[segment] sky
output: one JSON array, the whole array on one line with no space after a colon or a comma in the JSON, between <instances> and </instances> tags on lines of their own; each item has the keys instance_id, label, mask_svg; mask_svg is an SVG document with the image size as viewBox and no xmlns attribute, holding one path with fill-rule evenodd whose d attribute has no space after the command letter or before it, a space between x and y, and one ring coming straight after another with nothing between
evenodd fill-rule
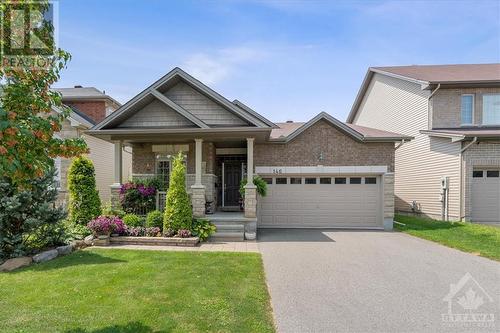
<instances>
[{"instance_id":1,"label":"sky","mask_svg":"<svg viewBox=\"0 0 500 333\"><path fill-rule=\"evenodd\" d=\"M89 0L59 0L59 46L72 54L72 59L56 87L70 87L76 85L93 86L105 92L123 104L177 65L230 100L238 99L274 122L290 120L307 121L323 110L344 122L369 66L428 64L487 63L500 62L500 1L259 1Z\"/></svg>"}]
</instances>

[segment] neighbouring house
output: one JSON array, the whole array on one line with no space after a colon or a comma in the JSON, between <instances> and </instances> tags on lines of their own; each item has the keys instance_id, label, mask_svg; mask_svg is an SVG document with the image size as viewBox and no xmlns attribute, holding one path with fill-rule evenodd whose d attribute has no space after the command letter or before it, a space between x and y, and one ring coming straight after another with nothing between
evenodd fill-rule
<instances>
[{"instance_id":1,"label":"neighbouring house","mask_svg":"<svg viewBox=\"0 0 500 333\"><path fill-rule=\"evenodd\" d=\"M110 197L109 186L114 183L114 145L100 139L87 135L86 131L102 120L118 108L120 104L112 98L104 93L93 87L86 87L76 86L73 88L55 88L62 96L62 103L71 108L70 117L63 122L62 130L57 134L63 138L73 138L80 137L85 140L89 149L88 157L93 161L95 167L97 188L102 202L110 201ZM57 178L60 193L58 202L64 205L68 202L67 177L68 169L71 163L71 159L57 158L55 162L58 171ZM126 150L123 154L122 171L123 181L128 179L131 168L131 152ZM54 108L54 112L60 112L62 111Z\"/></svg>"},{"instance_id":2,"label":"neighbouring house","mask_svg":"<svg viewBox=\"0 0 500 333\"><path fill-rule=\"evenodd\" d=\"M218 212L206 216L219 226L219 231L234 235L244 231L247 238L255 237L256 228L316 228L330 227L392 229L394 205L393 189L395 142L413 139L409 136L343 123L326 113L321 113L306 123L287 122L275 124L237 100L231 102L179 68L175 68L129 101L90 130L89 134L115 144L115 163L122 161L123 146L132 148L132 177L137 178L161 176L168 185L172 156L181 150L186 155L187 173L187 187L191 196L194 216L204 216L208 205ZM245 187L244 212L239 212L241 200L239 190L241 178L252 179L256 173L268 183L268 196L257 198L255 186L251 183ZM111 189L116 199L122 177L118 174L114 176L117 181ZM119 174L123 168L115 168Z\"/></svg>"},{"instance_id":3,"label":"neighbouring house","mask_svg":"<svg viewBox=\"0 0 500 333\"><path fill-rule=\"evenodd\" d=\"M416 138L397 148L395 166L395 194L397 211L422 214L435 218L491 223L500 222L500 64L469 64L465 65L406 66L369 68L346 123L401 133Z\"/></svg>"}]
</instances>

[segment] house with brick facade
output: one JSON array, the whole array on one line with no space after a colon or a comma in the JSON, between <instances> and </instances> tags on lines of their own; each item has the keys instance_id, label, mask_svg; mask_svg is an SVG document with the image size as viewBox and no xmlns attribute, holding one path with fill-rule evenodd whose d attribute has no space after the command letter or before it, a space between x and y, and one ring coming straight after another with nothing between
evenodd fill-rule
<instances>
[{"instance_id":1,"label":"house with brick facade","mask_svg":"<svg viewBox=\"0 0 500 333\"><path fill-rule=\"evenodd\" d=\"M485 223L500 223L500 64L470 64L464 65L406 66L369 68L346 123L401 133L416 138L397 149L395 156L395 206L397 211L424 215L445 220L461 220Z\"/></svg>"},{"instance_id":2,"label":"house with brick facade","mask_svg":"<svg viewBox=\"0 0 500 333\"><path fill-rule=\"evenodd\" d=\"M87 144L89 151L88 157L93 161L95 167L97 188L102 202L106 202L110 201L110 196L109 187L113 182L114 159L112 158L114 150L114 145L105 141L86 134L89 129L119 108L121 104L105 93L93 87L88 87L76 86L73 88L59 88L53 89L62 95L62 102L71 109L69 118L64 121L62 125L62 130L57 134L61 137L66 138L83 138ZM68 169L71 163L71 159L61 158L56 158L55 163L57 170L57 182L59 185L59 195L58 202L64 206L68 201L67 176ZM131 152L126 150L123 154L122 169L123 181L128 179L131 166ZM62 112L55 108L54 112Z\"/></svg>"},{"instance_id":3,"label":"house with brick facade","mask_svg":"<svg viewBox=\"0 0 500 333\"><path fill-rule=\"evenodd\" d=\"M208 218L218 226L218 237L255 238L257 228L353 228L392 229L394 202L393 189L395 144L412 139L411 136L344 123L323 112L306 123L273 123L238 100L230 101L179 68L175 68L93 127L88 134L114 144L115 174L111 191L117 194L122 178L122 168L116 166L123 160L124 147L132 150L132 178L162 177L168 185L172 156L180 152L186 155L187 173L187 188L191 198L194 216ZM267 196L257 197L255 184L246 184L244 198L239 195L241 179L251 179L257 174L268 184Z\"/></svg>"}]
</instances>

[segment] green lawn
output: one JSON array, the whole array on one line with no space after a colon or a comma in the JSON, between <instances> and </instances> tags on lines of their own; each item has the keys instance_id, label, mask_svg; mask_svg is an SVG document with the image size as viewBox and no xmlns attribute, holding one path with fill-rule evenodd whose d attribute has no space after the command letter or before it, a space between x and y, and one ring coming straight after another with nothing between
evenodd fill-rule
<instances>
[{"instance_id":1,"label":"green lawn","mask_svg":"<svg viewBox=\"0 0 500 333\"><path fill-rule=\"evenodd\" d=\"M134 333L157 332L274 332L270 302L263 271L262 260L260 254L211 252L170 252L111 249L88 249L42 264L38 264L9 273L0 273L0 332L79 332L105 333L109 332Z\"/></svg>"},{"instance_id":2,"label":"green lawn","mask_svg":"<svg viewBox=\"0 0 500 333\"><path fill-rule=\"evenodd\" d=\"M500 261L500 228L496 227L470 223L446 222L400 215L396 215L395 220L405 224L405 226L394 224L396 229L412 235L440 243L441 244L467 252L473 253L481 256Z\"/></svg>"}]
</instances>

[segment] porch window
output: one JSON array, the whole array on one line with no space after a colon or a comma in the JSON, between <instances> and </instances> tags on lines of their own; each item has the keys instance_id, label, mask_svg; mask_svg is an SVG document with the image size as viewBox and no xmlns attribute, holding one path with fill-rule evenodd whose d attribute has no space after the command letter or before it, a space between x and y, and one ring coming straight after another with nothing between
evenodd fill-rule
<instances>
[{"instance_id":1,"label":"porch window","mask_svg":"<svg viewBox=\"0 0 500 333\"><path fill-rule=\"evenodd\" d=\"M471 125L473 124L474 102L474 95L470 94L465 94L461 96L461 124L464 125Z\"/></svg>"},{"instance_id":2,"label":"porch window","mask_svg":"<svg viewBox=\"0 0 500 333\"><path fill-rule=\"evenodd\" d=\"M170 159L166 158L160 158L157 160L156 167L156 175L163 183L165 187L165 189L168 188L171 169L171 163Z\"/></svg>"},{"instance_id":3,"label":"porch window","mask_svg":"<svg viewBox=\"0 0 500 333\"><path fill-rule=\"evenodd\" d=\"M500 125L500 94L488 94L483 96L483 125Z\"/></svg>"}]
</instances>

